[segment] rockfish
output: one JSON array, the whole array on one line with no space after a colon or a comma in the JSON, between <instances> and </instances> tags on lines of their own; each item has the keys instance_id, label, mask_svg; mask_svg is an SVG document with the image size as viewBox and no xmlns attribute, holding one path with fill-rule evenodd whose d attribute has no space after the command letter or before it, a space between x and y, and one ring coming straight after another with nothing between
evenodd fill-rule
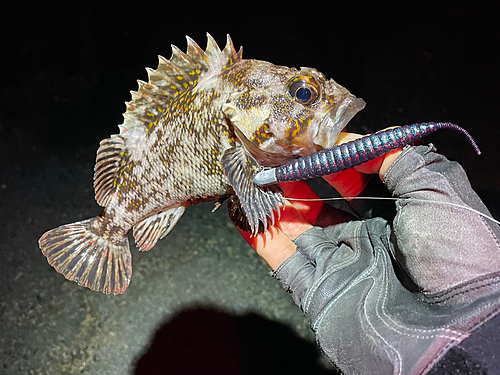
<instances>
[{"instance_id":1,"label":"rockfish","mask_svg":"<svg viewBox=\"0 0 500 375\"><path fill-rule=\"evenodd\" d=\"M132 228L137 247L146 252L171 231L188 206L202 202L227 198L232 219L254 234L267 229L268 221L274 222L274 211L278 211L284 200L279 186L259 187L253 183L254 176L264 167L278 166L298 157L312 154L319 150L333 147L340 132L355 114L366 104L334 81L312 68L297 69L274 65L264 61L242 59L242 50L236 51L229 36L225 47L222 51L209 34L205 52L188 36L186 54L173 45L170 61L160 56L157 70L147 69L149 82L139 81L139 88L126 105L123 124L119 125L120 133L103 140L97 152L94 179L95 199L104 209L98 217L58 227L45 233L39 240L40 248L50 264L67 278L93 290L117 294L125 292L131 277L131 257L127 235Z\"/></svg>"}]
</instances>

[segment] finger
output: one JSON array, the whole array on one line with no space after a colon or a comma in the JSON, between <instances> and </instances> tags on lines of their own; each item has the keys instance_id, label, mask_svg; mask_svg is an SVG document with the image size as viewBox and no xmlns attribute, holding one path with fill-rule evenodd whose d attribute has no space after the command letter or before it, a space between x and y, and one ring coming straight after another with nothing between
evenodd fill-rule
<instances>
[{"instance_id":1,"label":"finger","mask_svg":"<svg viewBox=\"0 0 500 375\"><path fill-rule=\"evenodd\" d=\"M294 206L287 202L285 210L281 214L281 218L275 226L269 227L267 231L256 236L251 236L251 233L237 228L242 236L257 252L269 265L273 270L277 268L287 259L295 253L296 249L295 244L291 241L312 227L312 225L304 219L300 213Z\"/></svg>"},{"instance_id":2,"label":"finger","mask_svg":"<svg viewBox=\"0 0 500 375\"><path fill-rule=\"evenodd\" d=\"M302 181L294 182L280 183L283 189L288 202L290 202L306 221L315 226L325 227L336 224L349 221L353 219L353 217L342 210L337 209L327 204L325 204L323 200L319 198L306 182ZM288 236L291 237L296 238L297 235L292 234L291 231L285 231ZM300 200L296 201L293 197L300 197Z\"/></svg>"},{"instance_id":3,"label":"finger","mask_svg":"<svg viewBox=\"0 0 500 375\"><path fill-rule=\"evenodd\" d=\"M382 181L384 181L384 176L388 169L398 157L402 152L404 150L401 148L394 150L385 155L384 159L379 169L379 176Z\"/></svg>"},{"instance_id":4,"label":"finger","mask_svg":"<svg viewBox=\"0 0 500 375\"><path fill-rule=\"evenodd\" d=\"M292 204L287 200L285 207L281 212L281 217L275 226L280 229L282 233L292 240L296 239L300 235L308 230L312 227L312 223L305 219L301 212Z\"/></svg>"},{"instance_id":5,"label":"finger","mask_svg":"<svg viewBox=\"0 0 500 375\"><path fill-rule=\"evenodd\" d=\"M347 170L324 176L323 179L336 189L338 193L344 197L351 197L358 196L360 192L364 189L370 178L366 177L362 172L355 169L347 169ZM341 132L336 143L341 144L363 137L362 135L353 133Z\"/></svg>"},{"instance_id":6,"label":"finger","mask_svg":"<svg viewBox=\"0 0 500 375\"><path fill-rule=\"evenodd\" d=\"M269 265L275 271L282 263L296 252L296 246L279 228L272 226L264 233L253 237L252 238L250 233L237 228L240 233L243 237Z\"/></svg>"},{"instance_id":7,"label":"finger","mask_svg":"<svg viewBox=\"0 0 500 375\"><path fill-rule=\"evenodd\" d=\"M363 137L363 135L358 134L354 133L344 132L340 132L340 133L337 139L336 144L339 145Z\"/></svg>"},{"instance_id":8,"label":"finger","mask_svg":"<svg viewBox=\"0 0 500 375\"><path fill-rule=\"evenodd\" d=\"M362 173L367 174L378 174L381 179L389 167L399 155L402 151L402 148L398 148L387 153L377 158L365 163L355 167L355 169Z\"/></svg>"},{"instance_id":9,"label":"finger","mask_svg":"<svg viewBox=\"0 0 500 375\"><path fill-rule=\"evenodd\" d=\"M402 148L398 148L387 153L373 160L356 167L354 168L362 173L369 174L379 174L379 176L382 180L385 173L390 166L396 159L402 151ZM341 132L337 140L337 144L341 144L350 141L363 137L364 136L354 133ZM397 128L397 126L393 126L383 129L382 131L390 129Z\"/></svg>"},{"instance_id":10,"label":"finger","mask_svg":"<svg viewBox=\"0 0 500 375\"><path fill-rule=\"evenodd\" d=\"M288 182L280 183L286 197L297 211L298 211L305 220L311 224L315 223L323 207L324 203L316 194L305 181L298 181L296 182Z\"/></svg>"},{"instance_id":11,"label":"finger","mask_svg":"<svg viewBox=\"0 0 500 375\"><path fill-rule=\"evenodd\" d=\"M344 197L354 197L359 195L364 189L370 180L372 174L378 174L382 180L388 168L402 151L402 148L399 148L368 162L362 164L353 168L323 177L334 188ZM341 132L336 144L340 144L360 138L362 135L351 133Z\"/></svg>"},{"instance_id":12,"label":"finger","mask_svg":"<svg viewBox=\"0 0 500 375\"><path fill-rule=\"evenodd\" d=\"M336 189L338 193L344 197L355 197L359 195L364 189L372 177L359 171L355 169L348 169L346 170L329 175L323 176L323 179Z\"/></svg>"}]
</instances>

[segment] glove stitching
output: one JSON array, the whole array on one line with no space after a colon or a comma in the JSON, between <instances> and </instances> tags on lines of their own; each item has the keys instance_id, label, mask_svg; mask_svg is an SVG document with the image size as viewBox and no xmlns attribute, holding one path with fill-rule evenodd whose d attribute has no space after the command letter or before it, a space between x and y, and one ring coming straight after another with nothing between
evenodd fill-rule
<instances>
[{"instance_id":1,"label":"glove stitching","mask_svg":"<svg viewBox=\"0 0 500 375\"><path fill-rule=\"evenodd\" d=\"M312 322L311 326L315 331L319 326L323 318L329 314L330 310L334 308L335 302L341 298L345 294L354 286L358 284L360 280L364 279L364 275L371 273L376 266L376 262L372 262L371 266L360 274L353 280L351 284L338 293L336 297L328 302L322 313L320 313L314 322ZM355 223L358 224L355 230L355 234L353 239L355 242L353 249L356 255L356 259L358 259L361 253L358 249L361 247L359 236L360 231L361 233L361 226L366 225L365 222L359 221ZM332 271L333 269L336 267L332 267ZM330 275L333 272L329 272ZM335 271L339 268L337 267Z\"/></svg>"},{"instance_id":2,"label":"glove stitching","mask_svg":"<svg viewBox=\"0 0 500 375\"><path fill-rule=\"evenodd\" d=\"M496 276L491 276L486 279L482 278L478 280L477 279L470 282L463 286L458 290L457 289L444 291L438 293L438 295L428 293L430 294L422 293L426 298L433 299L437 299L434 301L423 300L429 305L440 304L449 300L457 296L467 294L470 292L500 283L500 275L494 275ZM481 284L476 286L471 286L475 284Z\"/></svg>"},{"instance_id":3,"label":"glove stitching","mask_svg":"<svg viewBox=\"0 0 500 375\"><path fill-rule=\"evenodd\" d=\"M352 255L343 259L343 261L335 264L327 268L325 272L320 276L320 278L314 281L311 286L306 293L303 300L304 302L304 310L305 312L309 311L309 305L313 302L313 298L316 292L321 286L325 280L329 278L332 274L354 263L359 259L360 255L360 251L356 250L360 246L349 247L353 250ZM346 225L346 229L349 226L355 225L356 227L354 236L356 241L358 240L360 229L362 222L356 221L358 222L351 222ZM338 245L336 244L337 249L334 251L338 250ZM320 251L317 252L319 255ZM332 242L330 240L330 245Z\"/></svg>"},{"instance_id":4,"label":"glove stitching","mask_svg":"<svg viewBox=\"0 0 500 375\"><path fill-rule=\"evenodd\" d=\"M448 350L450 348L455 345L453 341L452 341L442 348L438 354L434 357L433 361L429 362L424 371L422 372L424 373L432 368L441 358ZM487 315L485 316L483 320L474 325L470 328L469 332L471 332L484 324L492 318L497 315L500 310L500 306L499 306Z\"/></svg>"},{"instance_id":5,"label":"glove stitching","mask_svg":"<svg viewBox=\"0 0 500 375\"><path fill-rule=\"evenodd\" d=\"M404 327L392 318L387 312L388 286L387 287L388 274L387 267L389 266L384 258L379 256L381 250L379 248L376 252L376 261L382 260L385 264L385 270L382 282L383 287L378 294L375 310L376 315L387 328L405 336L423 339L426 339L435 337L439 337L456 340L462 337L466 333L447 328L426 329L416 328L410 328ZM418 332L424 334L428 334L432 332L447 332L457 336L444 335L440 333L424 336L403 332L402 330L406 330L413 332ZM382 315L393 324L391 325L387 324L383 318ZM369 289L367 296L372 292L373 288ZM394 326L403 329L398 331ZM365 317L368 322L368 317L365 312ZM448 325L444 327L450 327ZM379 305L380 307L380 313L379 310Z\"/></svg>"},{"instance_id":6,"label":"glove stitching","mask_svg":"<svg viewBox=\"0 0 500 375\"><path fill-rule=\"evenodd\" d=\"M377 330L372 324L369 319L367 313L366 304L363 304L363 313L365 317L367 324L371 327L373 331L387 346L393 350L397 356L398 360L397 365L398 374L402 374L402 360L400 352L393 347ZM376 314L385 326L388 327L388 326L381 318L378 313L377 309L380 293L378 297L377 296L377 301L375 309ZM368 278L372 279L372 287L368 290L367 299L370 293L374 289L375 281L375 277L371 276ZM376 255L375 260L377 260L378 257ZM376 264L376 261L373 263Z\"/></svg>"},{"instance_id":7,"label":"glove stitching","mask_svg":"<svg viewBox=\"0 0 500 375\"><path fill-rule=\"evenodd\" d=\"M406 333L388 325L381 316L378 310L380 303L380 297L383 295L381 310L387 319L393 322L397 326L403 328L387 314L384 308L386 305L388 288L387 283L382 283L383 286L377 296L377 300L375 306L375 312L380 321L387 329L392 330L404 336L417 338L420 339L425 339L437 337L447 338L452 340L441 350L448 348L456 342L464 334L447 329L443 330L448 332L458 333L458 337L443 335L432 335L424 336ZM400 352L390 344L374 326L370 321L367 312L366 304L363 304L363 313L366 321L373 331L386 345L389 348L397 355L397 362L392 364L397 368L397 373L402 375L402 360ZM372 287L368 290L367 299L374 289L376 282L376 278L372 276L368 277L368 279L372 279ZM380 255L380 248L376 252L374 265L381 259ZM435 329L431 330L413 329L407 329L411 331L426 332L436 331ZM383 281L387 280L388 271L384 271ZM382 259L382 262L386 263L386 259Z\"/></svg>"}]
</instances>

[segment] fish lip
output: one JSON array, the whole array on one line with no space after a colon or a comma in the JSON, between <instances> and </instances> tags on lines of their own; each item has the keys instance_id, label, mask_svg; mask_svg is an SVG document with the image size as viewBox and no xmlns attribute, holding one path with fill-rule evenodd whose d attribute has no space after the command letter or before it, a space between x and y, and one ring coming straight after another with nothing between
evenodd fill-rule
<instances>
[{"instance_id":1,"label":"fish lip","mask_svg":"<svg viewBox=\"0 0 500 375\"><path fill-rule=\"evenodd\" d=\"M366 103L363 99L352 96L353 97L347 97L338 108L333 119L336 124L343 124L342 129L346 126L349 121L353 118L355 114L365 107Z\"/></svg>"},{"instance_id":2,"label":"fish lip","mask_svg":"<svg viewBox=\"0 0 500 375\"><path fill-rule=\"evenodd\" d=\"M313 143L324 149L328 149L334 147L341 131L345 128L347 124L358 112L364 108L366 104L364 100L349 93L340 104L335 111L332 109L323 116L321 122L317 128L313 138Z\"/></svg>"}]
</instances>

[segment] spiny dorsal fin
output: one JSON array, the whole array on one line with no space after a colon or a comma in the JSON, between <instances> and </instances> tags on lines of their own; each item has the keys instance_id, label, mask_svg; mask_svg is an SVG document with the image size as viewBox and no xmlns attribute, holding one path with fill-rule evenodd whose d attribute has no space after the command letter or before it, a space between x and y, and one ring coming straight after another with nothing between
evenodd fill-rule
<instances>
[{"instance_id":1,"label":"spiny dorsal fin","mask_svg":"<svg viewBox=\"0 0 500 375\"><path fill-rule=\"evenodd\" d=\"M240 49L237 53L236 51L229 35L227 35L227 40L226 45L223 51L222 52L223 54L226 58L226 62L228 66L232 65L237 61L242 59L242 47L240 47Z\"/></svg>"},{"instance_id":2,"label":"spiny dorsal fin","mask_svg":"<svg viewBox=\"0 0 500 375\"><path fill-rule=\"evenodd\" d=\"M174 98L197 84L207 72L212 71L216 72L229 67L241 59L242 51L236 52L228 34L225 49L221 51L211 36L207 34L208 41L206 51L202 50L191 38L187 37L187 53L182 52L176 47L172 45L172 57L168 60L159 55L159 64L156 70L147 68L148 76L148 82L138 80L139 90L131 92L132 100L126 103L126 111L123 115L124 121L120 127L120 135L113 135L108 139L103 140L97 153L94 180L95 196L98 203L102 206L107 206L111 200L116 189L117 180L123 167L126 150L131 148L149 129L160 118Z\"/></svg>"},{"instance_id":3,"label":"spiny dorsal fin","mask_svg":"<svg viewBox=\"0 0 500 375\"><path fill-rule=\"evenodd\" d=\"M141 131L148 130L162 115L166 108L174 98L197 84L202 77L209 71L217 71L228 67L241 59L242 49L237 53L228 34L225 48L222 52L212 37L207 33L207 47L204 52L191 38L187 37L187 53L183 52L176 47L172 45L172 57L168 60L159 55L159 64L156 70L147 68L149 82L139 81L139 90L131 92L132 100L126 103L126 110L123 124L119 125L120 134L128 138L131 132L141 127Z\"/></svg>"}]
</instances>

